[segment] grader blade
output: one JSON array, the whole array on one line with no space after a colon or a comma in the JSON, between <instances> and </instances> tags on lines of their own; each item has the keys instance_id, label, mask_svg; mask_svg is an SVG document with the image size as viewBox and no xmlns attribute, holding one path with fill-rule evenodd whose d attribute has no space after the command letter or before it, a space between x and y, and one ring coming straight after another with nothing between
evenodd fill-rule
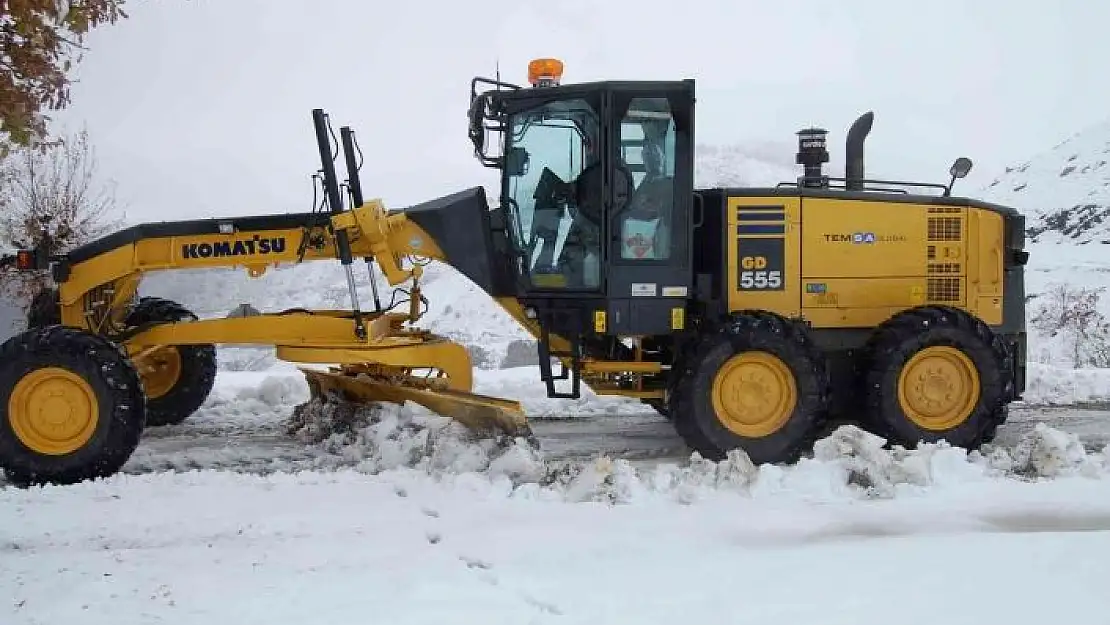
<instances>
[{"instance_id":1,"label":"grader blade","mask_svg":"<svg viewBox=\"0 0 1110 625\"><path fill-rule=\"evenodd\" d=\"M406 379L369 375L356 369L335 369L324 371L301 368L307 379L313 398L326 399L333 394L353 403L372 403L385 401L400 404L409 401L419 404L438 414L455 420L477 434L484 436L504 435L536 441L521 406L517 401L454 390L444 387L436 387L422 378L412 377Z\"/></svg>"}]
</instances>

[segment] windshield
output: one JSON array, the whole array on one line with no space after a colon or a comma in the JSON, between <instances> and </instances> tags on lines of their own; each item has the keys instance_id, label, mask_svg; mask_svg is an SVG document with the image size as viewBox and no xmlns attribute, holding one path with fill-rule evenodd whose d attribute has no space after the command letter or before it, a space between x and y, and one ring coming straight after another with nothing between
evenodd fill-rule
<instances>
[{"instance_id":1,"label":"windshield","mask_svg":"<svg viewBox=\"0 0 1110 625\"><path fill-rule=\"evenodd\" d=\"M600 125L597 112L583 98L546 103L511 116L505 164L507 208L515 246L521 254L519 269L538 287L571 288L597 288L600 284L600 262L601 168L598 159Z\"/></svg>"}]
</instances>

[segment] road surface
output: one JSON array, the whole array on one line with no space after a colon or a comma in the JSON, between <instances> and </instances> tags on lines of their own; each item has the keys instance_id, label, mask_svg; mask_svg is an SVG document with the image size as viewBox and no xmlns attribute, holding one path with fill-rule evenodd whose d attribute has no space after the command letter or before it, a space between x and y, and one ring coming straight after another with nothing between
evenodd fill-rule
<instances>
[{"instance_id":1,"label":"road surface","mask_svg":"<svg viewBox=\"0 0 1110 625\"><path fill-rule=\"evenodd\" d=\"M128 474L163 470L217 469L261 473L296 470L331 469L357 464L358 459L321 451L318 447L301 444L285 435L279 420L264 424L236 424L233 417L225 421L208 420L148 430L141 445L124 470ZM545 458L552 460L584 460L604 454L627 459L636 464L685 461L690 454L669 423L653 411L637 415L534 420L532 424ZM1078 435L1089 451L1099 451L1110 442L1110 408L1014 407L1008 422L1000 429L996 443L1010 447L1039 422Z\"/></svg>"}]
</instances>

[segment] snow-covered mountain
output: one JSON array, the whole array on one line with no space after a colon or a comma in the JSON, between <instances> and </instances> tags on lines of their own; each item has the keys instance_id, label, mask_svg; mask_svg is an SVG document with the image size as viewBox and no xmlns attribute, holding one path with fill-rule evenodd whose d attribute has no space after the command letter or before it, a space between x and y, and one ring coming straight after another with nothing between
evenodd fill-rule
<instances>
[{"instance_id":1,"label":"snow-covered mountain","mask_svg":"<svg viewBox=\"0 0 1110 625\"><path fill-rule=\"evenodd\" d=\"M1064 242L1085 245L1092 243L1110 244L1110 130L1110 119L1099 124L1079 131L1050 149L1014 166L1009 167L982 191L995 201L1013 206L1027 214L1027 233L1033 243L1053 243Z\"/></svg>"},{"instance_id":2,"label":"snow-covered mountain","mask_svg":"<svg viewBox=\"0 0 1110 625\"><path fill-rule=\"evenodd\" d=\"M789 164L794 155L788 146L779 159L772 159L761 152L742 145L713 145L705 144L696 146L695 173L695 186L700 188L738 186L774 186L780 182L796 180L801 171Z\"/></svg>"},{"instance_id":3,"label":"snow-covered mountain","mask_svg":"<svg viewBox=\"0 0 1110 625\"><path fill-rule=\"evenodd\" d=\"M1011 206L1026 214L1027 249L1030 253L1026 274L1030 339L1030 359L1036 362L1067 367L1091 362L1100 367L1110 366L1110 325L1104 325L1110 317L1110 302L1105 294L1110 287L1110 247L1110 201L1110 118L1103 122L1078 131L1045 151L1009 166L976 194L986 200ZM1056 327L1064 322L1075 326L1087 324L1078 335L1073 331L1061 332ZM1092 316L1083 316L1080 309L1085 309ZM1099 353L1090 356L1092 348Z\"/></svg>"}]
</instances>

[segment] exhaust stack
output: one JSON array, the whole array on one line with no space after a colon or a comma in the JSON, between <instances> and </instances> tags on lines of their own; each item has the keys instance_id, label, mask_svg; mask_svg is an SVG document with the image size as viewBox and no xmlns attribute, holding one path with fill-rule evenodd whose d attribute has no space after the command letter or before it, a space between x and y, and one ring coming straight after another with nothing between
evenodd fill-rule
<instances>
[{"instance_id":1,"label":"exhaust stack","mask_svg":"<svg viewBox=\"0 0 1110 625\"><path fill-rule=\"evenodd\" d=\"M872 127L874 116L873 112L869 111L855 120L848 132L846 143L845 186L846 190L862 190L864 186L865 171L864 162L864 142Z\"/></svg>"}]
</instances>

